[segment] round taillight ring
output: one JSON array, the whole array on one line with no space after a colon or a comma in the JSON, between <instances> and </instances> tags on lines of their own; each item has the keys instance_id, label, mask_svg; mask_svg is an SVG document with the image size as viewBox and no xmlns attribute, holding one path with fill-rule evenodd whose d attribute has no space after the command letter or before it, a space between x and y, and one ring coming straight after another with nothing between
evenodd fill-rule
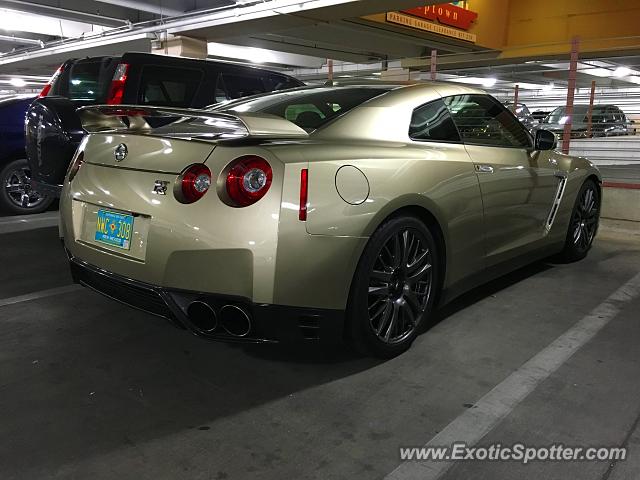
<instances>
[{"instance_id":1,"label":"round taillight ring","mask_svg":"<svg viewBox=\"0 0 640 480\"><path fill-rule=\"evenodd\" d=\"M207 166L203 164L193 164L186 168L178 178L174 192L179 202L187 204L195 202L204 196L211 186L211 172Z\"/></svg>"},{"instance_id":2,"label":"round taillight ring","mask_svg":"<svg viewBox=\"0 0 640 480\"><path fill-rule=\"evenodd\" d=\"M253 155L248 155L236 159L225 169L226 173L225 185L226 189L226 196L230 205L237 207L245 207L255 203L265 196L271 186L273 175L272 169L269 163L264 158Z\"/></svg>"}]
</instances>

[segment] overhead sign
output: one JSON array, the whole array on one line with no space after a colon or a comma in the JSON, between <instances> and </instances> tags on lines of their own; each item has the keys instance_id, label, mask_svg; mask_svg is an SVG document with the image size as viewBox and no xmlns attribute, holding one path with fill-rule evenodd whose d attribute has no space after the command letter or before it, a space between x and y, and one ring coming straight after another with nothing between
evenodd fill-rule
<instances>
[{"instance_id":1,"label":"overhead sign","mask_svg":"<svg viewBox=\"0 0 640 480\"><path fill-rule=\"evenodd\" d=\"M399 12L388 12L385 19L389 22L425 31L475 43L477 38L476 35L462 30L437 23L411 15Z\"/></svg>"},{"instance_id":2,"label":"overhead sign","mask_svg":"<svg viewBox=\"0 0 640 480\"><path fill-rule=\"evenodd\" d=\"M402 13L433 21L437 21L442 24L468 31L472 23L478 18L478 13L450 4L439 4L405 10Z\"/></svg>"}]
</instances>

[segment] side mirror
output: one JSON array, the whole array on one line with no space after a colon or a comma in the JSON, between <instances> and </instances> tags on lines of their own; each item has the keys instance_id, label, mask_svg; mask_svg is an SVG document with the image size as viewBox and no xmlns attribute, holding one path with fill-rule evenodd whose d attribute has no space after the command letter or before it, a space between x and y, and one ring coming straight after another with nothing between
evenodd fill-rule
<instances>
[{"instance_id":1,"label":"side mirror","mask_svg":"<svg viewBox=\"0 0 640 480\"><path fill-rule=\"evenodd\" d=\"M541 151L544 150L554 150L557 146L557 139L554 133L550 131L542 129L536 131L534 144L535 150Z\"/></svg>"}]
</instances>

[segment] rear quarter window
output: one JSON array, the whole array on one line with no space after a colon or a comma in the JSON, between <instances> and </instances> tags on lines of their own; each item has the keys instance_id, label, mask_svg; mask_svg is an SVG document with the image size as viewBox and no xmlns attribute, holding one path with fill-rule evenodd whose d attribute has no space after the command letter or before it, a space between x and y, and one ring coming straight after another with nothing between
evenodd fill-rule
<instances>
[{"instance_id":1,"label":"rear quarter window","mask_svg":"<svg viewBox=\"0 0 640 480\"><path fill-rule=\"evenodd\" d=\"M142 70L139 90L138 95L138 103L144 105L168 106L177 107L187 107L191 106L193 100L200 86L204 75L203 71L196 69L177 68L156 66L144 66Z\"/></svg>"},{"instance_id":2,"label":"rear quarter window","mask_svg":"<svg viewBox=\"0 0 640 480\"><path fill-rule=\"evenodd\" d=\"M103 62L99 61L79 61L74 64L71 69L68 81L68 88L67 97L73 100L84 101L89 101L99 103L105 100L112 77L113 71L108 62Z\"/></svg>"},{"instance_id":3,"label":"rear quarter window","mask_svg":"<svg viewBox=\"0 0 640 480\"><path fill-rule=\"evenodd\" d=\"M269 91L266 87L261 77L247 74L237 74L223 73L222 76L226 90L230 99L235 99L262 93Z\"/></svg>"}]
</instances>

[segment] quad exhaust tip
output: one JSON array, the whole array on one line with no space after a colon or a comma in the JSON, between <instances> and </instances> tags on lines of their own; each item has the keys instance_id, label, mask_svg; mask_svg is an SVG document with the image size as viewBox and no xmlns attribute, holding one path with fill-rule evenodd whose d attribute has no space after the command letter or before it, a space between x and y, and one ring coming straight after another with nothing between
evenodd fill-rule
<instances>
[{"instance_id":1,"label":"quad exhaust tip","mask_svg":"<svg viewBox=\"0 0 640 480\"><path fill-rule=\"evenodd\" d=\"M211 333L218 327L218 318L216 312L208 303L197 300L189 304L186 312L190 320L196 328L206 333Z\"/></svg>"},{"instance_id":2,"label":"quad exhaust tip","mask_svg":"<svg viewBox=\"0 0 640 480\"><path fill-rule=\"evenodd\" d=\"M249 316L245 310L235 305L224 305L220 311L220 317L222 326L226 332L235 337L245 337L250 333L252 325Z\"/></svg>"},{"instance_id":3,"label":"quad exhaust tip","mask_svg":"<svg viewBox=\"0 0 640 480\"><path fill-rule=\"evenodd\" d=\"M205 301L197 300L190 303L186 309L186 313L191 324L199 331L206 334L213 334L220 324L225 332L234 337L246 337L250 332L252 328L251 318L247 312L242 308L236 305L229 304L223 306L217 314L215 309Z\"/></svg>"}]
</instances>

